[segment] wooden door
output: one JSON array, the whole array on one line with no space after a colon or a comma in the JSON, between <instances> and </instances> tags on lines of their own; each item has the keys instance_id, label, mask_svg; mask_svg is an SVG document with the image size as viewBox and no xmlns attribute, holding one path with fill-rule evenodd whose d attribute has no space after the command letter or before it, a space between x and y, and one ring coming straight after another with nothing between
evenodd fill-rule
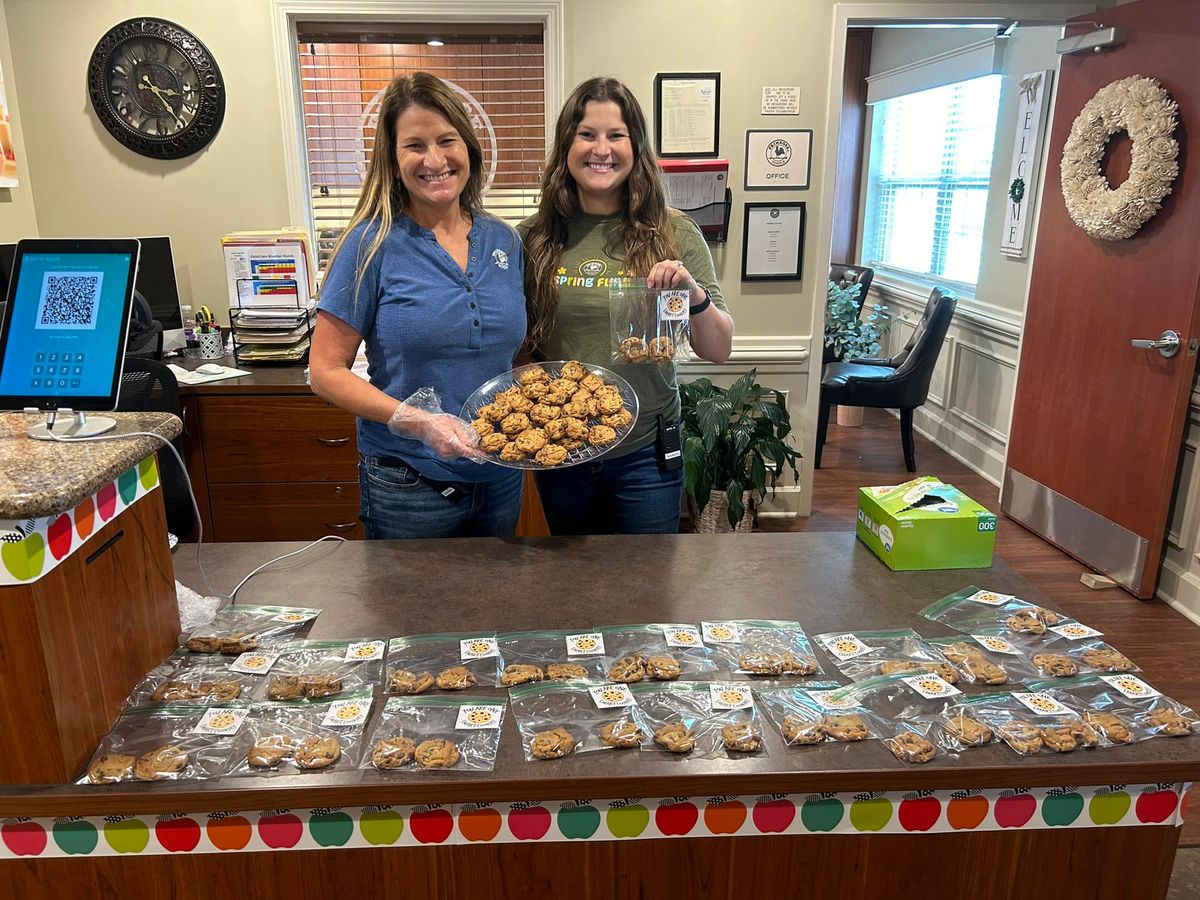
<instances>
[{"instance_id":1,"label":"wooden door","mask_svg":"<svg viewBox=\"0 0 1200 900\"><path fill-rule=\"evenodd\" d=\"M1196 349L1188 344L1200 334L1200 158L1189 159L1189 135L1200 135L1200 81L1196 69L1200 45L1200 4L1192 0L1143 0L1082 16L1067 28L1069 35L1093 30L1090 20L1127 29L1127 41L1119 48L1063 55L1021 352L1002 501L1006 513L1096 570L1107 573L1139 597L1153 596L1180 456L1188 404L1196 367ZM1180 173L1161 210L1130 239L1111 242L1091 238L1068 217L1060 185L1061 151L1075 117L1097 90L1115 80L1135 75L1155 77L1179 104ZM1119 134L1110 143L1104 170L1113 186L1124 180L1129 168L1129 139ZM1174 358L1131 346L1132 339L1156 339L1168 329L1179 333L1182 347Z\"/></svg>"}]
</instances>

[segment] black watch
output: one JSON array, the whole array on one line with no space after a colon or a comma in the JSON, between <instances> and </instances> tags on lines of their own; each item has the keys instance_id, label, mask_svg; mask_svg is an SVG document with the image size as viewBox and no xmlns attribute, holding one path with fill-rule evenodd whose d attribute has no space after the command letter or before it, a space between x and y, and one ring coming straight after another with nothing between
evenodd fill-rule
<instances>
[{"instance_id":1,"label":"black watch","mask_svg":"<svg viewBox=\"0 0 1200 900\"><path fill-rule=\"evenodd\" d=\"M689 315L692 316L699 314L708 308L711 304L711 299L707 291L705 291L705 298L701 303L689 307Z\"/></svg>"}]
</instances>

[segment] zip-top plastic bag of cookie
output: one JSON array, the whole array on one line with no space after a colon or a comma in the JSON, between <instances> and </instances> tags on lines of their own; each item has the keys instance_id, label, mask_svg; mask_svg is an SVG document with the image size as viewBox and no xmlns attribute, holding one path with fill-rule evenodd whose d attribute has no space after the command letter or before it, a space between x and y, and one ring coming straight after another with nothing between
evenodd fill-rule
<instances>
[{"instance_id":1,"label":"zip-top plastic bag of cookie","mask_svg":"<svg viewBox=\"0 0 1200 900\"><path fill-rule=\"evenodd\" d=\"M738 759L767 754L762 719L755 708L752 687L744 682L675 682L671 683L647 683L630 685L647 736L640 746L643 750L710 759Z\"/></svg>"},{"instance_id":2,"label":"zip-top plastic bag of cookie","mask_svg":"<svg viewBox=\"0 0 1200 900\"><path fill-rule=\"evenodd\" d=\"M930 644L912 629L900 629L845 632L831 632L814 636L814 641L830 655L839 671L848 678L857 681L876 676L900 673L917 674L924 672L935 672L951 683L957 682L957 673Z\"/></svg>"},{"instance_id":3,"label":"zip-top plastic bag of cookie","mask_svg":"<svg viewBox=\"0 0 1200 900\"><path fill-rule=\"evenodd\" d=\"M628 365L649 364L666 365L689 357L689 336L690 294L687 288L657 291L649 288L645 278L627 277L622 276L609 279L609 308L610 312L612 363Z\"/></svg>"},{"instance_id":4,"label":"zip-top plastic bag of cookie","mask_svg":"<svg viewBox=\"0 0 1200 900\"><path fill-rule=\"evenodd\" d=\"M168 703L201 704L215 704L250 698L256 680L252 675L230 670L231 657L192 653L185 650L178 650L144 676L126 700L126 707L154 706Z\"/></svg>"},{"instance_id":5,"label":"zip-top plastic bag of cookie","mask_svg":"<svg viewBox=\"0 0 1200 900\"><path fill-rule=\"evenodd\" d=\"M423 634L394 638L388 644L385 691L395 694L421 694L431 690L460 691L476 687L494 687L500 685L501 659L495 631Z\"/></svg>"},{"instance_id":6,"label":"zip-top plastic bag of cookie","mask_svg":"<svg viewBox=\"0 0 1200 900\"><path fill-rule=\"evenodd\" d=\"M567 629L512 632L501 634L497 637L503 668L499 684L506 687L534 682L585 679L604 680L604 639L602 634Z\"/></svg>"},{"instance_id":7,"label":"zip-top plastic bag of cookie","mask_svg":"<svg viewBox=\"0 0 1200 900\"><path fill-rule=\"evenodd\" d=\"M1190 708L1164 695L1137 675L1124 673L1083 675L1073 678L1029 683L1028 690L1047 693L1082 716L1086 722L1099 731L1106 746L1126 744L1154 737L1177 737L1192 734L1200 725L1200 717Z\"/></svg>"},{"instance_id":8,"label":"zip-top plastic bag of cookie","mask_svg":"<svg viewBox=\"0 0 1200 900\"><path fill-rule=\"evenodd\" d=\"M354 770L362 751L362 736L374 702L371 688L364 688L354 693L312 700L267 701L253 704L248 720L239 735L234 775L261 777L302 773Z\"/></svg>"},{"instance_id":9,"label":"zip-top plastic bag of cookie","mask_svg":"<svg viewBox=\"0 0 1200 900\"><path fill-rule=\"evenodd\" d=\"M1041 753L1067 753L1082 749L1092 749L1101 746L1101 737L1098 731L1073 710L1048 693L1021 690L962 697L961 704L964 712L985 725L1015 752L1021 755L1035 755Z\"/></svg>"},{"instance_id":10,"label":"zip-top plastic bag of cookie","mask_svg":"<svg viewBox=\"0 0 1200 900\"><path fill-rule=\"evenodd\" d=\"M876 676L852 684L834 694L834 698L851 697L857 707L871 713L878 730L877 736L894 757L904 763L918 765L930 762L941 752L956 752L945 747L940 752L932 719L902 715L915 707L932 712L954 698L962 697L962 692L952 683L944 679L935 671L917 670Z\"/></svg>"},{"instance_id":11,"label":"zip-top plastic bag of cookie","mask_svg":"<svg viewBox=\"0 0 1200 900\"><path fill-rule=\"evenodd\" d=\"M925 639L927 643L941 654L958 672L962 682L983 686L1018 685L1023 682L1042 677L1032 663L1032 656L1041 649L1040 639L1018 635L1004 629L992 627L961 636Z\"/></svg>"},{"instance_id":12,"label":"zip-top plastic bag of cookie","mask_svg":"<svg viewBox=\"0 0 1200 900\"><path fill-rule=\"evenodd\" d=\"M389 698L365 746L359 768L386 772L417 773L445 771L493 771L497 756L505 707L505 699L492 697L416 696Z\"/></svg>"},{"instance_id":13,"label":"zip-top plastic bag of cookie","mask_svg":"<svg viewBox=\"0 0 1200 900\"><path fill-rule=\"evenodd\" d=\"M759 679L783 678L792 679L823 675L823 669L812 649L808 636L798 622L783 620L762 620L742 619L700 622L702 637L722 673Z\"/></svg>"},{"instance_id":14,"label":"zip-top plastic bag of cookie","mask_svg":"<svg viewBox=\"0 0 1200 900\"><path fill-rule=\"evenodd\" d=\"M890 724L859 704L858 698L843 685L835 681L807 683L803 688L786 686L755 688L755 695L787 745L796 747L820 744L829 741L854 742L885 737L892 733Z\"/></svg>"},{"instance_id":15,"label":"zip-top plastic bag of cookie","mask_svg":"<svg viewBox=\"0 0 1200 900\"><path fill-rule=\"evenodd\" d=\"M241 604L223 607L210 622L197 628L184 638L183 647L194 653L218 653L235 656L280 642L319 616L321 609L312 608Z\"/></svg>"},{"instance_id":16,"label":"zip-top plastic bag of cookie","mask_svg":"<svg viewBox=\"0 0 1200 900\"><path fill-rule=\"evenodd\" d=\"M237 757L236 741L250 710L250 704L238 701L219 705L174 704L130 709L123 714L109 733L102 738L98 747L76 783L92 785L134 781L193 780L217 778L230 773L235 766Z\"/></svg>"},{"instance_id":17,"label":"zip-top plastic bag of cookie","mask_svg":"<svg viewBox=\"0 0 1200 900\"><path fill-rule=\"evenodd\" d=\"M956 754L972 749L992 744L996 739L994 731L978 717L975 711L963 701L967 698L960 694L946 699L928 699L916 700L896 715L896 721L924 729L925 736L948 754Z\"/></svg>"},{"instance_id":18,"label":"zip-top plastic bag of cookie","mask_svg":"<svg viewBox=\"0 0 1200 900\"><path fill-rule=\"evenodd\" d=\"M531 762L560 758L581 753L604 750L636 749L653 738L639 714L636 702L629 685L612 682L588 682L575 680L561 683L524 684L509 691L511 708L521 735L526 759Z\"/></svg>"},{"instance_id":19,"label":"zip-top plastic bag of cookie","mask_svg":"<svg viewBox=\"0 0 1200 900\"><path fill-rule=\"evenodd\" d=\"M1013 633L1047 637L1053 639L1057 634L1052 630L1076 621L1057 609L1031 603L1012 595L978 588L972 584L964 588L926 606L918 614L930 620L940 622L958 631L969 633L995 628L1004 628Z\"/></svg>"},{"instance_id":20,"label":"zip-top plastic bag of cookie","mask_svg":"<svg viewBox=\"0 0 1200 900\"><path fill-rule=\"evenodd\" d=\"M1044 655L1065 658L1070 664L1060 662L1057 670L1043 672L1049 675L1060 675L1064 669L1068 675L1096 673L1119 674L1140 671L1140 667L1111 645L1094 637L1075 639L1062 638L1047 642L1040 648ZM1036 666L1041 672L1043 667ZM1070 671L1071 667L1078 671Z\"/></svg>"},{"instance_id":21,"label":"zip-top plastic bag of cookie","mask_svg":"<svg viewBox=\"0 0 1200 900\"><path fill-rule=\"evenodd\" d=\"M315 700L355 693L364 688L372 688L380 682L387 643L381 639L364 639L349 641L327 641L299 640L286 642L273 648L278 655L268 674L255 682L253 699L277 701L290 700Z\"/></svg>"},{"instance_id":22,"label":"zip-top plastic bag of cookie","mask_svg":"<svg viewBox=\"0 0 1200 900\"><path fill-rule=\"evenodd\" d=\"M698 627L690 624L652 623L612 626L592 629L603 639L605 648L603 678L608 680L626 683L649 681L699 680L713 677L719 669Z\"/></svg>"}]
</instances>

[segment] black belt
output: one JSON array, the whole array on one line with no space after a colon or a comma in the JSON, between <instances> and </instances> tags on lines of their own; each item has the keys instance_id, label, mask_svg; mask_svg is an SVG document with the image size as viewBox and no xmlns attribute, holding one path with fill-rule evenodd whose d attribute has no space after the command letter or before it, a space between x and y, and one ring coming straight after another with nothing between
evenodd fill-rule
<instances>
[{"instance_id":1,"label":"black belt","mask_svg":"<svg viewBox=\"0 0 1200 900\"><path fill-rule=\"evenodd\" d=\"M434 480L423 475L410 464L401 458L388 456L374 456L374 460L378 465L388 468L405 468L415 473L419 481L425 484L452 502L457 502L467 495L468 491L462 482L453 482Z\"/></svg>"}]
</instances>

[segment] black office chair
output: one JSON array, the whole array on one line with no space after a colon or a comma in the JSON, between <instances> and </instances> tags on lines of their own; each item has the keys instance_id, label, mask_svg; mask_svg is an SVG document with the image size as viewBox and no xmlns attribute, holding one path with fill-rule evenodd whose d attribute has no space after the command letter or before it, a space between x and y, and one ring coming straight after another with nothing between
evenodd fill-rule
<instances>
[{"instance_id":1,"label":"black office chair","mask_svg":"<svg viewBox=\"0 0 1200 900\"><path fill-rule=\"evenodd\" d=\"M829 280L844 288L857 284L861 286L857 299L860 305L867 302L868 292L872 283L874 275L873 268L847 263L834 263L830 265ZM826 346L823 351L823 363L836 362L833 347Z\"/></svg>"},{"instance_id":2,"label":"black office chair","mask_svg":"<svg viewBox=\"0 0 1200 900\"><path fill-rule=\"evenodd\" d=\"M821 383L815 466L820 469L822 448L826 438L831 407L836 404L851 406L900 409L902 443L907 471L916 472L912 424L913 410L926 402L933 372L958 299L952 291L934 287L921 319L908 343L897 355L888 359L861 359L850 362L836 362L825 365Z\"/></svg>"},{"instance_id":3,"label":"black office chair","mask_svg":"<svg viewBox=\"0 0 1200 900\"><path fill-rule=\"evenodd\" d=\"M127 357L124 366L117 409L121 411L147 411L166 412L182 418L182 413L177 378L167 365L151 359ZM195 524L195 515L185 476L174 454L164 448L159 455L160 478L169 532L181 538L191 533ZM180 442L176 441L174 446L182 452Z\"/></svg>"}]
</instances>

